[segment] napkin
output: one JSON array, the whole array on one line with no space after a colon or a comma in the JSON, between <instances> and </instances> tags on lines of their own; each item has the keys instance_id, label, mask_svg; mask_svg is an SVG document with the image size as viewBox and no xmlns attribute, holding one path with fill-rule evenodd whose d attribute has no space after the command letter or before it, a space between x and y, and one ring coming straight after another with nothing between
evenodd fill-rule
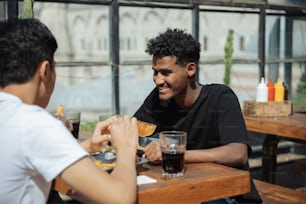
<instances>
[{"instance_id":1,"label":"napkin","mask_svg":"<svg viewBox=\"0 0 306 204\"><path fill-rule=\"evenodd\" d=\"M66 201L71 201L74 199L72 198L67 195L63 194L59 192L58 193L58 194L61 199L61 200Z\"/></svg>"},{"instance_id":2,"label":"napkin","mask_svg":"<svg viewBox=\"0 0 306 204\"><path fill-rule=\"evenodd\" d=\"M158 181L154 179L144 175L139 175L141 176L137 176L137 185L148 184L152 183L156 183Z\"/></svg>"}]
</instances>

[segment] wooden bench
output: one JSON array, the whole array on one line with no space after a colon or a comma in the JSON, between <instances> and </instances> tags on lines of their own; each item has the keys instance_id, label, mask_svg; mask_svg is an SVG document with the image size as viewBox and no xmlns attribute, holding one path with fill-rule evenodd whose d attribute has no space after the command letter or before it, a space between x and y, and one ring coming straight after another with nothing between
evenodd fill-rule
<instances>
[{"instance_id":1,"label":"wooden bench","mask_svg":"<svg viewBox=\"0 0 306 204\"><path fill-rule=\"evenodd\" d=\"M306 193L298 191L288 188L273 184L254 179L254 182L257 189L263 201L263 204L306 204Z\"/></svg>"}]
</instances>

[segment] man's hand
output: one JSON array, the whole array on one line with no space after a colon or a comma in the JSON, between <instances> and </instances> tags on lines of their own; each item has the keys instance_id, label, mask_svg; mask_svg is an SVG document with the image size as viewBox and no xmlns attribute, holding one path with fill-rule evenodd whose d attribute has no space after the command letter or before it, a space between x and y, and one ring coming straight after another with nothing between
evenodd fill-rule
<instances>
[{"instance_id":1,"label":"man's hand","mask_svg":"<svg viewBox=\"0 0 306 204\"><path fill-rule=\"evenodd\" d=\"M95 153L101 151L102 147L106 145L111 139L111 136L108 129L112 121L114 120L115 116L113 116L104 121L98 122L93 133L92 137L89 138L81 143L81 146L85 149L90 153Z\"/></svg>"},{"instance_id":2,"label":"man's hand","mask_svg":"<svg viewBox=\"0 0 306 204\"><path fill-rule=\"evenodd\" d=\"M71 122L70 123L70 119L69 121L63 114L59 115L55 115L58 119L62 121L63 123L71 133L72 129L73 131L73 126Z\"/></svg>"},{"instance_id":3,"label":"man's hand","mask_svg":"<svg viewBox=\"0 0 306 204\"><path fill-rule=\"evenodd\" d=\"M143 156L149 160L149 161L154 162L160 162L162 160L162 156L160 147L160 143L157 141L153 141L151 142L144 148L144 152Z\"/></svg>"},{"instance_id":4,"label":"man's hand","mask_svg":"<svg viewBox=\"0 0 306 204\"><path fill-rule=\"evenodd\" d=\"M118 152L118 148L123 149L130 148L134 151L136 152L136 150L138 143L138 136L137 119L133 117L131 119L129 116L125 116L119 117L117 116L112 122L109 128L109 130L112 136L111 141L112 139L112 145Z\"/></svg>"},{"instance_id":5,"label":"man's hand","mask_svg":"<svg viewBox=\"0 0 306 204\"><path fill-rule=\"evenodd\" d=\"M63 123L71 133L72 129L73 131L73 126L71 122L67 119L63 113L64 107L64 105L59 105L57 108L55 114L54 112L55 117L62 121Z\"/></svg>"}]
</instances>

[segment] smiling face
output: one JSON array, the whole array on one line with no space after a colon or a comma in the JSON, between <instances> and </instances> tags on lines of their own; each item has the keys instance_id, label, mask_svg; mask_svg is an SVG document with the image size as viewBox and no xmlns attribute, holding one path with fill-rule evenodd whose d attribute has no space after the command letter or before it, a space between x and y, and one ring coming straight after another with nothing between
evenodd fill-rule
<instances>
[{"instance_id":1,"label":"smiling face","mask_svg":"<svg viewBox=\"0 0 306 204\"><path fill-rule=\"evenodd\" d=\"M153 80L157 87L159 91L159 98L162 100L168 100L174 98L177 102L182 100L186 97L189 84L190 71L188 68L189 63L185 66L176 64L176 56L166 56L159 58L157 57L153 58L153 66L152 68L154 73L153 76Z\"/></svg>"}]
</instances>

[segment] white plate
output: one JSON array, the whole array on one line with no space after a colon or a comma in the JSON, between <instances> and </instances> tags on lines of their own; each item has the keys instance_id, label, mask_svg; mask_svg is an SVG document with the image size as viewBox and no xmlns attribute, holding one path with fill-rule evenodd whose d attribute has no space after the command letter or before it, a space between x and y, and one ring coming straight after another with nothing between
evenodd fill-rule
<instances>
[{"instance_id":1,"label":"white plate","mask_svg":"<svg viewBox=\"0 0 306 204\"><path fill-rule=\"evenodd\" d=\"M104 153L100 153L95 155L91 155L91 158L94 160L100 160L104 163L112 163L116 161L116 153L110 152L102 152ZM145 158L136 156L138 157L137 158L136 164L137 166L141 166L141 165L146 163L149 161ZM103 168L103 170L105 170L109 172L110 172L114 169L112 168Z\"/></svg>"}]
</instances>

